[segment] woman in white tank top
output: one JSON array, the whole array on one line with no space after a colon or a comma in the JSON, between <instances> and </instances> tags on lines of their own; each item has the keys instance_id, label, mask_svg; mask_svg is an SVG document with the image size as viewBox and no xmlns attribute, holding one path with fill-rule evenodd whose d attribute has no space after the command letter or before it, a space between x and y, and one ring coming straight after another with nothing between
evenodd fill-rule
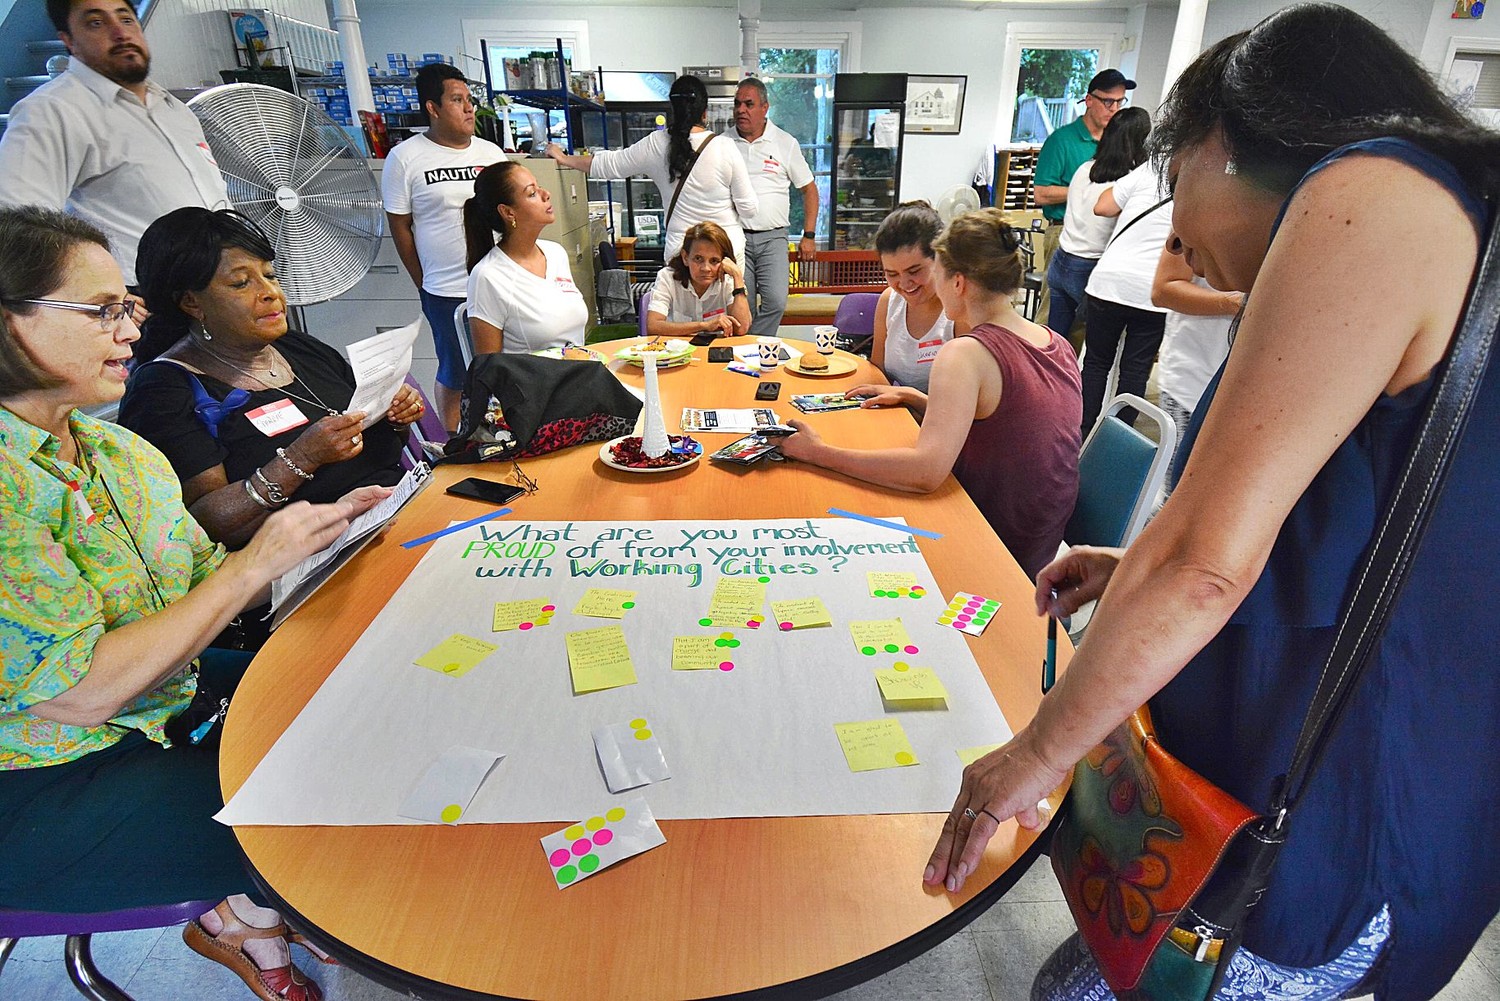
<instances>
[{"instance_id":1,"label":"woman in white tank top","mask_svg":"<svg viewBox=\"0 0 1500 1001\"><path fill-rule=\"evenodd\" d=\"M933 242L942 234L942 220L926 201L915 201L899 204L877 229L875 243L889 288L883 292L876 310L871 360L896 387L868 385L857 386L847 392L848 397L866 397L865 406L883 406L911 403L916 396L925 399L931 365L940 348L954 337L955 325L944 313L932 283L934 257Z\"/></svg>"}]
</instances>

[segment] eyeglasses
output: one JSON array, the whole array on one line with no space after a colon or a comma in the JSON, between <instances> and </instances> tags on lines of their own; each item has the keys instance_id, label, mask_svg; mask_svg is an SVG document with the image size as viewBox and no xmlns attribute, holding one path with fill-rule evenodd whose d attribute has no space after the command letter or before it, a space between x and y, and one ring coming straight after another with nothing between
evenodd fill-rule
<instances>
[{"instance_id":1,"label":"eyeglasses","mask_svg":"<svg viewBox=\"0 0 1500 1001\"><path fill-rule=\"evenodd\" d=\"M518 461L513 459L513 465L512 474L517 486L521 488L528 495L534 494L540 489L536 481L524 472Z\"/></svg>"},{"instance_id":2,"label":"eyeglasses","mask_svg":"<svg viewBox=\"0 0 1500 1001\"><path fill-rule=\"evenodd\" d=\"M80 303L46 299L5 300L5 305L33 305L89 313L97 317L102 327L109 329L116 326L135 310L136 300L127 298L121 301L102 304Z\"/></svg>"},{"instance_id":3,"label":"eyeglasses","mask_svg":"<svg viewBox=\"0 0 1500 1001\"><path fill-rule=\"evenodd\" d=\"M1129 100L1128 96L1117 98L1109 98L1101 97L1090 92L1087 96L1093 99L1102 105L1107 109L1112 109L1126 106Z\"/></svg>"}]
</instances>

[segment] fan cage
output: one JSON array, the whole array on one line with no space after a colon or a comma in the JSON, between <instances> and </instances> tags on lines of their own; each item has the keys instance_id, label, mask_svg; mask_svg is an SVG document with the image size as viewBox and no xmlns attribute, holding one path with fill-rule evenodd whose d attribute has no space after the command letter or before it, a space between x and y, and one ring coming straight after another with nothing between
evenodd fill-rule
<instances>
[{"instance_id":1,"label":"fan cage","mask_svg":"<svg viewBox=\"0 0 1500 1001\"><path fill-rule=\"evenodd\" d=\"M276 251L278 276L290 305L306 305L326 301L346 292L367 275L376 258L384 231L384 211L376 180L362 154L343 129L314 104L279 89L256 84L240 83L211 88L188 102L200 120L207 142L219 165L233 206L258 224L270 238Z\"/></svg>"}]
</instances>

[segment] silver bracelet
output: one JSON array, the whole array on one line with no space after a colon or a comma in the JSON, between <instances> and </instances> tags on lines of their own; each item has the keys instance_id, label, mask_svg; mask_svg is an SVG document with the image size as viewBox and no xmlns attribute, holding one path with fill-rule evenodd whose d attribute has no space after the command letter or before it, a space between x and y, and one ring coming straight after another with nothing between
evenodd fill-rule
<instances>
[{"instance_id":1,"label":"silver bracelet","mask_svg":"<svg viewBox=\"0 0 1500 1001\"><path fill-rule=\"evenodd\" d=\"M250 478L246 478L243 482L244 488L248 497L259 506L268 511L274 510L272 504L265 499L256 491Z\"/></svg>"},{"instance_id":2,"label":"silver bracelet","mask_svg":"<svg viewBox=\"0 0 1500 1001\"><path fill-rule=\"evenodd\" d=\"M253 475L262 485L265 489L265 497L272 505L279 506L286 504L289 499L278 484L268 479L260 469L256 469Z\"/></svg>"},{"instance_id":3,"label":"silver bracelet","mask_svg":"<svg viewBox=\"0 0 1500 1001\"><path fill-rule=\"evenodd\" d=\"M275 450L277 455L297 477L304 481L310 481L314 478L312 474L305 471L292 461L284 448L279 447Z\"/></svg>"}]
</instances>

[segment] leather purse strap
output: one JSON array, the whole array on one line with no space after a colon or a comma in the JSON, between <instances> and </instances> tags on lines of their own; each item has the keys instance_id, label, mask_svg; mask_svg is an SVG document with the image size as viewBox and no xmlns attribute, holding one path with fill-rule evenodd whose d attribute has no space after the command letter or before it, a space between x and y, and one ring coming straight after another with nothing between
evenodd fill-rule
<instances>
[{"instance_id":1,"label":"leather purse strap","mask_svg":"<svg viewBox=\"0 0 1500 1001\"><path fill-rule=\"evenodd\" d=\"M1122 227L1115 231L1106 244L1106 250L1120 237L1136 223L1162 207L1173 201L1174 196L1170 194L1133 218Z\"/></svg>"},{"instance_id":2,"label":"leather purse strap","mask_svg":"<svg viewBox=\"0 0 1500 1001\"><path fill-rule=\"evenodd\" d=\"M1277 829L1302 796L1326 749L1328 740L1348 706L1349 696L1367 668L1404 583L1440 495L1489 363L1500 318L1500 227L1492 218L1488 237L1463 318L1422 417L1395 490L1368 553L1358 569L1355 591L1340 619L1335 641L1326 661L1288 771L1278 784L1268 816Z\"/></svg>"},{"instance_id":3,"label":"leather purse strap","mask_svg":"<svg viewBox=\"0 0 1500 1001\"><path fill-rule=\"evenodd\" d=\"M683 173L678 179L664 219L663 228L664 233L669 226L685 182L702 153L717 134L709 132L706 139L696 148Z\"/></svg>"}]
</instances>

